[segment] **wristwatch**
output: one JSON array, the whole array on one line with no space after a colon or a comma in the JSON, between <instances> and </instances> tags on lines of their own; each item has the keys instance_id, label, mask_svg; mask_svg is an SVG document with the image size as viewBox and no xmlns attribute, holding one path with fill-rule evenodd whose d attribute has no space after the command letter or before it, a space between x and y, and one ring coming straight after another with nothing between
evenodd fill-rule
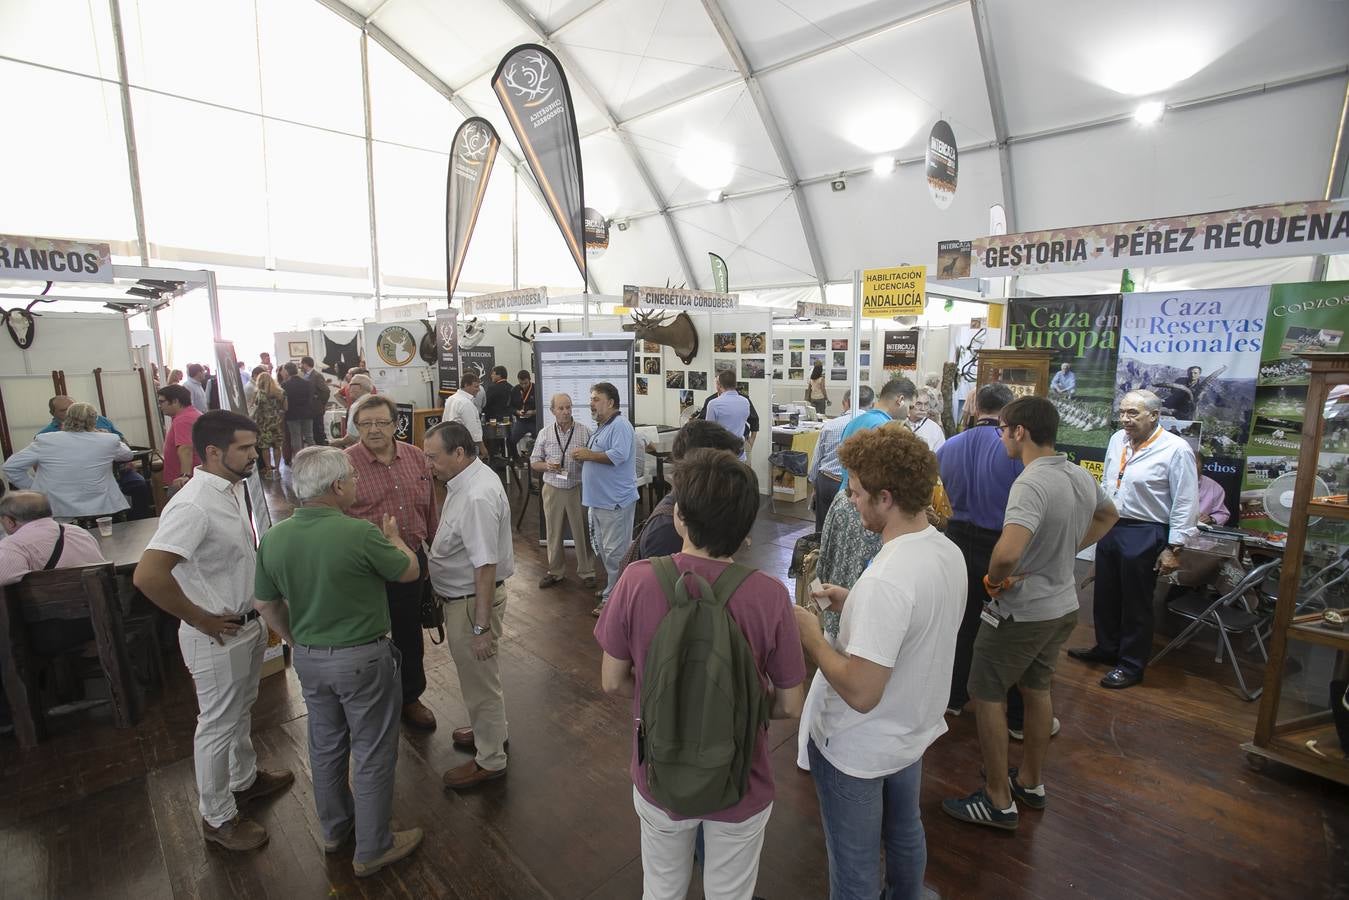
<instances>
[{"instance_id":1,"label":"wristwatch","mask_svg":"<svg viewBox=\"0 0 1349 900\"><path fill-rule=\"evenodd\" d=\"M475 624L473 624L471 629L474 636L479 636L490 631L490 626L486 626Z\"/></svg>"}]
</instances>

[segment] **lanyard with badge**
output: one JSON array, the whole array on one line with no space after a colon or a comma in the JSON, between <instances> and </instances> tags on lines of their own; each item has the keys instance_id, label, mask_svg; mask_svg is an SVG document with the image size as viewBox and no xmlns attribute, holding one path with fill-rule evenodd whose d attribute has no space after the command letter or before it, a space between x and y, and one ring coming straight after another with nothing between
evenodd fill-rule
<instances>
[{"instance_id":1,"label":"lanyard with badge","mask_svg":"<svg viewBox=\"0 0 1349 900\"><path fill-rule=\"evenodd\" d=\"M559 446L561 451L559 463L562 467L560 471L552 474L560 481L565 482L569 480L569 476L566 466L566 454L575 435L576 425L574 423L571 429L566 444L562 444L556 422L553 427L554 431L555 439Z\"/></svg>"},{"instance_id":2,"label":"lanyard with badge","mask_svg":"<svg viewBox=\"0 0 1349 900\"><path fill-rule=\"evenodd\" d=\"M1114 489L1112 495L1112 500L1117 498L1122 488L1122 482L1128 464L1157 439L1162 432L1162 428L1158 427L1151 436L1132 453L1128 453L1130 444L1127 438L1121 452L1121 460Z\"/></svg>"}]
</instances>

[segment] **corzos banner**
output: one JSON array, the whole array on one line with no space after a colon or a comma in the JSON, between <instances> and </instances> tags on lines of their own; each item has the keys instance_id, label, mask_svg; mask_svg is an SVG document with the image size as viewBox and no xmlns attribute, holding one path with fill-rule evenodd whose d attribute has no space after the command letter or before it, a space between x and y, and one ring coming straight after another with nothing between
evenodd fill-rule
<instances>
[{"instance_id":1,"label":"corzos banner","mask_svg":"<svg viewBox=\"0 0 1349 900\"><path fill-rule=\"evenodd\" d=\"M109 245L53 239L0 235L0 276L35 281L70 281L111 283L113 279Z\"/></svg>"},{"instance_id":2,"label":"corzos banner","mask_svg":"<svg viewBox=\"0 0 1349 900\"><path fill-rule=\"evenodd\" d=\"M1312 351L1343 352L1349 349L1345 336L1349 331L1349 281L1277 285L1267 289L1269 294L1249 439L1247 443L1243 487L1247 497L1262 497L1265 488L1278 476L1297 472L1309 379L1307 364L1293 354ZM1343 493L1347 487L1346 470L1349 466L1349 425L1343 418L1344 403L1335 403L1327 413L1323 428L1318 472L1333 493ZM1286 531L1288 527L1263 515L1263 503L1251 503L1240 527L1263 531Z\"/></svg>"},{"instance_id":3,"label":"corzos banner","mask_svg":"<svg viewBox=\"0 0 1349 900\"><path fill-rule=\"evenodd\" d=\"M464 315L469 316L527 310L546 306L548 301L546 287L539 287L484 294L467 298L463 302Z\"/></svg>"},{"instance_id":4,"label":"corzos banner","mask_svg":"<svg viewBox=\"0 0 1349 900\"><path fill-rule=\"evenodd\" d=\"M573 106L566 78L556 57L549 50L534 44L523 44L506 53L494 74L492 84L578 269L586 283L587 265L585 250L582 160Z\"/></svg>"},{"instance_id":5,"label":"corzos banner","mask_svg":"<svg viewBox=\"0 0 1349 900\"><path fill-rule=\"evenodd\" d=\"M490 122L477 116L465 120L453 138L448 168L446 213L447 265L447 296L452 299L488 183L490 172L500 144L499 138Z\"/></svg>"},{"instance_id":6,"label":"corzos banner","mask_svg":"<svg viewBox=\"0 0 1349 900\"><path fill-rule=\"evenodd\" d=\"M1335 200L1252 207L1197 215L975 238L971 243L969 276L980 278L1251 259L1252 258L1349 253L1349 200ZM950 263L950 241L939 244L939 255L954 272L963 271L962 262Z\"/></svg>"},{"instance_id":7,"label":"corzos banner","mask_svg":"<svg viewBox=\"0 0 1349 900\"><path fill-rule=\"evenodd\" d=\"M1121 296L1117 294L1056 298L1013 298L1008 305L1008 344L1018 349L1053 351L1054 355L1049 397L1060 413L1057 447L1073 461L1100 477L1103 470L1105 451L1114 428L1112 420L1115 401L1116 362L1120 333Z\"/></svg>"},{"instance_id":8,"label":"corzos banner","mask_svg":"<svg viewBox=\"0 0 1349 900\"><path fill-rule=\"evenodd\" d=\"M712 310L725 311L738 309L738 294L727 294L670 288L636 287L635 306L647 308L666 308L686 310ZM625 287L625 305L627 295Z\"/></svg>"},{"instance_id":9,"label":"corzos banner","mask_svg":"<svg viewBox=\"0 0 1349 900\"><path fill-rule=\"evenodd\" d=\"M1181 437L1206 457L1204 473L1224 487L1227 508L1235 517L1238 509L1244 451L1248 438L1265 331L1269 287L1247 288L1131 294L1124 296L1116 379L1116 401L1130 390L1149 390L1161 398L1161 426Z\"/></svg>"},{"instance_id":10,"label":"corzos banner","mask_svg":"<svg viewBox=\"0 0 1349 900\"><path fill-rule=\"evenodd\" d=\"M457 330L457 311L452 309L443 309L436 312L436 337L437 359L438 391L442 396L446 396L459 388L459 352Z\"/></svg>"}]
</instances>

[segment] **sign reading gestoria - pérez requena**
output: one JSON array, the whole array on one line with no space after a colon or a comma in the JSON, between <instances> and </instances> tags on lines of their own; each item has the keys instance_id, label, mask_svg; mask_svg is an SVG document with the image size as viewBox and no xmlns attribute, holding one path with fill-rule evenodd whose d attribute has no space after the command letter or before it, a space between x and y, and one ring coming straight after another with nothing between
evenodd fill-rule
<instances>
[{"instance_id":1,"label":"sign reading gestoria - p\u00e9rez requena","mask_svg":"<svg viewBox=\"0 0 1349 900\"><path fill-rule=\"evenodd\" d=\"M80 242L56 239L5 235L0 235L0 276L35 281L71 281L112 283L113 277L109 244Z\"/></svg>"},{"instance_id":2,"label":"sign reading gestoria - p\u00e9rez requena","mask_svg":"<svg viewBox=\"0 0 1349 900\"><path fill-rule=\"evenodd\" d=\"M483 294L466 298L463 302L464 315L469 316L522 311L547 306L548 299L546 287L538 287Z\"/></svg>"},{"instance_id":3,"label":"sign reading gestoria - p\u00e9rez requena","mask_svg":"<svg viewBox=\"0 0 1349 900\"><path fill-rule=\"evenodd\" d=\"M1064 272L1349 252L1349 199L1280 204L1169 218L978 237L970 242L968 275L976 279ZM951 246L939 244L939 256L950 263ZM954 264L953 272L965 270L961 263Z\"/></svg>"},{"instance_id":4,"label":"sign reading gestoria - p\u00e9rez requena","mask_svg":"<svg viewBox=\"0 0 1349 900\"><path fill-rule=\"evenodd\" d=\"M926 265L862 270L862 316L870 318L890 318L897 315L921 315L925 309Z\"/></svg>"},{"instance_id":5,"label":"sign reading gestoria - p\u00e9rez requena","mask_svg":"<svg viewBox=\"0 0 1349 900\"><path fill-rule=\"evenodd\" d=\"M665 308L685 310L702 310L729 311L738 309L738 293L721 293L673 288L636 287L635 298L636 306L646 308ZM625 287L625 299L629 295Z\"/></svg>"}]
</instances>

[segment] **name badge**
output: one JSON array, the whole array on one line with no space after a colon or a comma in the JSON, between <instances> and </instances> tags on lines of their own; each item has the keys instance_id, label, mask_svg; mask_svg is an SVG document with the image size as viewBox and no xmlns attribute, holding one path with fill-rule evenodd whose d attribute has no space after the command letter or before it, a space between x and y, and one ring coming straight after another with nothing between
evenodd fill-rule
<instances>
[{"instance_id":1,"label":"name badge","mask_svg":"<svg viewBox=\"0 0 1349 900\"><path fill-rule=\"evenodd\" d=\"M981 620L986 623L992 628L997 629L1003 620L992 610L991 606L986 604L981 611L980 616Z\"/></svg>"},{"instance_id":2,"label":"name badge","mask_svg":"<svg viewBox=\"0 0 1349 900\"><path fill-rule=\"evenodd\" d=\"M564 471L560 471L562 472L553 473L558 481L565 482L569 480L568 474Z\"/></svg>"}]
</instances>

